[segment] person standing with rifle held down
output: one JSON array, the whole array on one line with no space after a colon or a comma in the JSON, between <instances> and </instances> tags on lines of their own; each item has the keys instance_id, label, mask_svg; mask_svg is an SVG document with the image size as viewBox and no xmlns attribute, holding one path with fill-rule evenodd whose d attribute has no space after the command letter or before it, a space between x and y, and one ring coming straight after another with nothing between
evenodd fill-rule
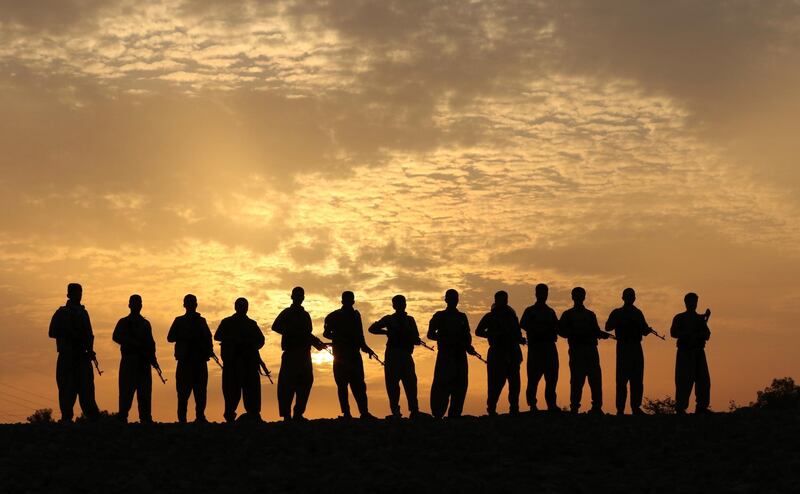
<instances>
[{"instance_id":1,"label":"person standing with rifle held down","mask_svg":"<svg viewBox=\"0 0 800 494\"><path fill-rule=\"evenodd\" d=\"M630 404L633 415L643 415L641 408L643 393L644 357L641 344L642 338L651 332L643 314L634 304L637 297L633 288L626 288L622 294L623 306L615 309L611 312L605 326L606 331L615 332L616 336L616 405L617 415L623 415L627 399L628 383L630 383Z\"/></svg>"},{"instance_id":2,"label":"person standing with rifle held down","mask_svg":"<svg viewBox=\"0 0 800 494\"><path fill-rule=\"evenodd\" d=\"M611 336L600 329L595 313L585 307L586 291L581 287L575 287L571 293L574 306L563 313L559 322L559 334L568 339L569 351L570 383L570 411L576 414L579 410L584 384L588 377L591 393L592 405L589 413L602 415L602 374L597 346L598 338L607 339Z\"/></svg>"},{"instance_id":3,"label":"person standing with rifle held down","mask_svg":"<svg viewBox=\"0 0 800 494\"><path fill-rule=\"evenodd\" d=\"M508 294L504 291L497 291L494 297L494 303L490 311L484 315L475 330L475 336L487 338L489 342L487 361L488 394L487 399L487 412L489 416L497 416L496 410L497 402L504 386L508 381L508 392L509 410L511 415L519 415L520 373L520 367L522 360L521 344L525 344L525 340L522 336L518 319L515 310L508 305Z\"/></svg>"},{"instance_id":4,"label":"person standing with rifle held down","mask_svg":"<svg viewBox=\"0 0 800 494\"><path fill-rule=\"evenodd\" d=\"M354 309L355 298L352 291L344 291L341 297L342 307L332 312L325 318L323 336L331 340L334 359L333 366L333 373L336 384L340 406L344 419L351 419L351 414L348 393L348 385L350 386L362 419L374 419L375 417L369 413L363 362L360 351L372 356L374 352L366 343L364 336L362 320L359 311Z\"/></svg>"},{"instance_id":5,"label":"person standing with rifle held down","mask_svg":"<svg viewBox=\"0 0 800 494\"><path fill-rule=\"evenodd\" d=\"M286 421L307 421L304 415L314 380L310 350L312 346L319 350L323 350L328 346L312 334L312 321L310 315L302 306L304 299L304 289L300 287L294 287L291 293L292 304L278 315L273 324L272 330L282 336L281 341L282 355L277 388L279 410L280 416ZM295 409L291 409L293 400Z\"/></svg>"},{"instance_id":6,"label":"person standing with rifle held down","mask_svg":"<svg viewBox=\"0 0 800 494\"><path fill-rule=\"evenodd\" d=\"M415 346L422 343L416 323L414 318L406 313L406 298L402 295L396 295L391 299L395 313L385 316L371 325L368 330L371 334L386 335L387 339L384 362L385 381L391 414L388 418L402 418L399 402L400 396L400 383L402 382L408 404L410 418L418 418L424 416L419 410L418 400L417 379L414 360L412 355Z\"/></svg>"},{"instance_id":7,"label":"person standing with rifle held down","mask_svg":"<svg viewBox=\"0 0 800 494\"><path fill-rule=\"evenodd\" d=\"M527 366L528 382L526 392L526 398L531 411L537 411L537 393L539 381L544 377L545 383L545 399L548 411L553 412L560 412L557 403L556 389L559 371L559 359L556 344L558 336L558 318L554 310L546 304L550 288L545 284L538 284L535 288L536 303L525 309L520 321L521 329L526 331L528 343L528 355Z\"/></svg>"},{"instance_id":8,"label":"person standing with rifle held down","mask_svg":"<svg viewBox=\"0 0 800 494\"><path fill-rule=\"evenodd\" d=\"M186 423L189 397L194 393L195 409L195 422L202 423L206 422L205 412L207 400L208 368L207 361L214 355L211 332L205 319L197 311L198 302L196 296L188 293L182 300L186 313L175 318L171 326L166 341L175 343L174 354L177 364L176 372L177 410L178 422Z\"/></svg>"},{"instance_id":9,"label":"person standing with rifle held down","mask_svg":"<svg viewBox=\"0 0 800 494\"><path fill-rule=\"evenodd\" d=\"M436 312L429 323L427 338L438 342L438 347L430 398L431 410L433 417L442 418L447 411L449 418L456 418L461 416L468 387L468 369L467 354L476 354L475 349L472 345L471 332L466 314L458 310L459 294L455 289L448 289L445 294L446 309Z\"/></svg>"},{"instance_id":10,"label":"person standing with rifle held down","mask_svg":"<svg viewBox=\"0 0 800 494\"><path fill-rule=\"evenodd\" d=\"M224 419L231 424L236 418L240 400L244 401L245 414L239 419L257 422L261 422L261 396L259 366L260 360L258 352L264 346L265 338L257 323L247 316L249 304L246 298L238 298L235 302L235 314L223 319L214 335L214 339L220 342L223 365L222 378L222 386L225 405L224 410Z\"/></svg>"},{"instance_id":11,"label":"person standing with rifle held down","mask_svg":"<svg viewBox=\"0 0 800 494\"><path fill-rule=\"evenodd\" d=\"M92 420L99 418L99 412L95 399L94 375L91 362L96 362L96 355L93 349L94 337L89 316L84 306L80 304L82 297L82 288L80 284L70 283L67 288L67 303L54 313L49 328L49 337L56 339L58 355L56 370L56 378L59 395L59 403L61 414L60 422L72 422L75 399L78 398L83 415Z\"/></svg>"},{"instance_id":12,"label":"person standing with rifle held down","mask_svg":"<svg viewBox=\"0 0 800 494\"><path fill-rule=\"evenodd\" d=\"M152 378L151 367L160 369L156 356L156 346L152 334L151 323L141 315L142 305L142 299L140 295L135 294L130 296L128 306L131 314L120 319L114 328L112 340L120 345L121 357L119 371L119 409L118 418L123 422L127 422L129 411L132 405L134 393L136 394L140 423L149 424L153 422L152 417L151 397L152 393Z\"/></svg>"},{"instance_id":13,"label":"person standing with rifle held down","mask_svg":"<svg viewBox=\"0 0 800 494\"><path fill-rule=\"evenodd\" d=\"M676 413L685 414L693 386L695 388L696 414L710 413L709 406L711 381L705 351L705 346L711 335L707 322L712 312L708 308L703 315L696 313L699 297L694 293L688 293L684 299L686 311L675 316L673 320L670 332L671 336L677 339L677 348L675 378L676 386Z\"/></svg>"}]
</instances>

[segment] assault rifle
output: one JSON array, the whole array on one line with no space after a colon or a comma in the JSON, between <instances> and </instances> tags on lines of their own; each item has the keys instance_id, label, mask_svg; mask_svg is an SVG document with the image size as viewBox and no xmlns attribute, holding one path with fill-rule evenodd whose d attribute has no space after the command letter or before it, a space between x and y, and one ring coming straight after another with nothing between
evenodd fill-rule
<instances>
[{"instance_id":1,"label":"assault rifle","mask_svg":"<svg viewBox=\"0 0 800 494\"><path fill-rule=\"evenodd\" d=\"M488 365L488 363L477 351L473 350L472 352L468 352L468 354L476 358L483 363Z\"/></svg>"},{"instance_id":2,"label":"assault rifle","mask_svg":"<svg viewBox=\"0 0 800 494\"><path fill-rule=\"evenodd\" d=\"M374 351L369 354L369 358L372 359L376 360L381 366L385 366L385 364Z\"/></svg>"},{"instance_id":3,"label":"assault rifle","mask_svg":"<svg viewBox=\"0 0 800 494\"><path fill-rule=\"evenodd\" d=\"M603 338L603 336L607 337L603 339L605 339L609 338L615 340L617 340L617 337L613 334L605 331L599 330L599 337L602 338Z\"/></svg>"},{"instance_id":4,"label":"assault rifle","mask_svg":"<svg viewBox=\"0 0 800 494\"><path fill-rule=\"evenodd\" d=\"M645 334L652 334L657 337L661 339L661 340L665 340L665 336L664 336L660 334L655 330L651 327L648 327L648 332Z\"/></svg>"},{"instance_id":5,"label":"assault rifle","mask_svg":"<svg viewBox=\"0 0 800 494\"><path fill-rule=\"evenodd\" d=\"M217 355L213 352L212 351L211 358L221 369L225 369L224 368Z\"/></svg>"},{"instance_id":6,"label":"assault rifle","mask_svg":"<svg viewBox=\"0 0 800 494\"><path fill-rule=\"evenodd\" d=\"M259 354L258 356L259 360L259 373L264 376L267 377L271 384L275 384L274 383L271 377L271 373L267 367L265 363Z\"/></svg>"},{"instance_id":7,"label":"assault rifle","mask_svg":"<svg viewBox=\"0 0 800 494\"><path fill-rule=\"evenodd\" d=\"M159 377L163 384L166 384L167 380L167 379L163 377L162 369L161 369L159 364L156 360L152 365L155 370L156 370Z\"/></svg>"},{"instance_id":8,"label":"assault rifle","mask_svg":"<svg viewBox=\"0 0 800 494\"><path fill-rule=\"evenodd\" d=\"M98 375L102 376L103 372L101 370L99 366L99 363L96 354L93 352L91 352L91 360L98 373Z\"/></svg>"},{"instance_id":9,"label":"assault rifle","mask_svg":"<svg viewBox=\"0 0 800 494\"><path fill-rule=\"evenodd\" d=\"M434 348L428 345L421 339L420 338L417 344L431 351L435 351Z\"/></svg>"}]
</instances>

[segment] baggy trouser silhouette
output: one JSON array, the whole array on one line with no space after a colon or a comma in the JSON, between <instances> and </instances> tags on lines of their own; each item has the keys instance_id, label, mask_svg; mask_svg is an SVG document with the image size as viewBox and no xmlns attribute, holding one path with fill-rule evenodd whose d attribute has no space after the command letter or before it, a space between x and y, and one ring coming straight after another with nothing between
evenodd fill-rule
<instances>
[{"instance_id":1,"label":"baggy trouser silhouette","mask_svg":"<svg viewBox=\"0 0 800 494\"><path fill-rule=\"evenodd\" d=\"M415 371L415 364L411 353L394 348L387 348L385 354L385 381L390 408L392 414L396 415L400 413L400 407L399 403L400 395L400 382L403 386L407 400L409 411L415 414L418 410L417 379Z\"/></svg>"},{"instance_id":2,"label":"baggy trouser silhouette","mask_svg":"<svg viewBox=\"0 0 800 494\"><path fill-rule=\"evenodd\" d=\"M569 348L570 386L570 406L571 410L577 412L580 407L584 383L588 380L589 386L591 391L592 409L598 410L602 409L602 377L598 350L596 345L577 345Z\"/></svg>"},{"instance_id":3,"label":"baggy trouser silhouette","mask_svg":"<svg viewBox=\"0 0 800 494\"><path fill-rule=\"evenodd\" d=\"M527 363L528 382L526 390L526 397L527 403L532 409L536 409L537 401L538 385L543 376L545 383L545 400L549 410L557 409L557 400L556 389L559 371L559 361L557 348L555 342L535 342L529 344L528 358Z\"/></svg>"},{"instance_id":4,"label":"baggy trouser silhouette","mask_svg":"<svg viewBox=\"0 0 800 494\"><path fill-rule=\"evenodd\" d=\"M178 400L177 413L179 422L186 422L187 418L188 401L191 395L194 394L195 410L195 418L201 420L205 418L205 411L207 400L208 371L207 362L202 360L193 361L189 360L179 360L177 364L176 373L176 388Z\"/></svg>"},{"instance_id":5,"label":"baggy trouser silhouette","mask_svg":"<svg viewBox=\"0 0 800 494\"><path fill-rule=\"evenodd\" d=\"M84 416L92 418L100 415L95 399L94 370L87 354L74 354L63 352L58 354L56 369L56 376L59 398L59 404L62 420L73 420L73 410L77 398Z\"/></svg>"},{"instance_id":6,"label":"baggy trouser silhouette","mask_svg":"<svg viewBox=\"0 0 800 494\"><path fill-rule=\"evenodd\" d=\"M519 411L520 379L520 372L521 356L516 354L520 352L516 351L491 346L488 351L487 362L488 395L487 400L487 413L495 414L498 400L503 389L508 381L508 399L510 412L515 413Z\"/></svg>"},{"instance_id":7,"label":"baggy trouser silhouette","mask_svg":"<svg viewBox=\"0 0 800 494\"><path fill-rule=\"evenodd\" d=\"M675 379L676 387L676 409L682 412L688 408L690 395L694 386L695 392L696 410L706 410L710 403L710 390L711 384L708 366L704 348L678 348L676 359Z\"/></svg>"},{"instance_id":8,"label":"baggy trouser silhouette","mask_svg":"<svg viewBox=\"0 0 800 494\"><path fill-rule=\"evenodd\" d=\"M119 387L119 418L127 420L134 396L136 396L140 422L152 422L151 404L152 386L152 378L150 362L137 355L123 355L120 362L118 381Z\"/></svg>"},{"instance_id":9,"label":"baggy trouser silhouette","mask_svg":"<svg viewBox=\"0 0 800 494\"><path fill-rule=\"evenodd\" d=\"M283 352L277 387L279 410L280 416L284 418L298 417L304 414L313 384L314 378L310 351L305 350ZM292 414L292 404L294 400L294 409Z\"/></svg>"},{"instance_id":10,"label":"baggy trouser silhouette","mask_svg":"<svg viewBox=\"0 0 800 494\"><path fill-rule=\"evenodd\" d=\"M224 416L225 420L230 422L236 419L239 400L243 401L245 412L251 417L260 418L261 402L260 376L258 369L258 362L251 359L238 359L231 362L223 361L222 382L223 394L225 403Z\"/></svg>"},{"instance_id":11,"label":"baggy trouser silhouette","mask_svg":"<svg viewBox=\"0 0 800 494\"><path fill-rule=\"evenodd\" d=\"M356 350L355 352L341 353L337 352L333 365L333 373L335 382L337 386L338 399L342 413L346 416L350 416L350 408L348 390L348 385L351 389L359 411L362 416L368 414L368 404L362 356Z\"/></svg>"},{"instance_id":12,"label":"baggy trouser silhouette","mask_svg":"<svg viewBox=\"0 0 800 494\"><path fill-rule=\"evenodd\" d=\"M630 403L631 409L639 409L642 403L643 393L644 358L641 343L637 341L618 341L616 347L616 408L619 413L623 412L625 408L628 392L628 384L630 387Z\"/></svg>"},{"instance_id":13,"label":"baggy trouser silhouette","mask_svg":"<svg viewBox=\"0 0 800 494\"><path fill-rule=\"evenodd\" d=\"M440 348L437 354L432 385L430 395L431 412L434 417L441 418L447 413L449 417L458 417L462 415L464 403L468 387L468 365L466 353L462 350L450 350Z\"/></svg>"}]
</instances>

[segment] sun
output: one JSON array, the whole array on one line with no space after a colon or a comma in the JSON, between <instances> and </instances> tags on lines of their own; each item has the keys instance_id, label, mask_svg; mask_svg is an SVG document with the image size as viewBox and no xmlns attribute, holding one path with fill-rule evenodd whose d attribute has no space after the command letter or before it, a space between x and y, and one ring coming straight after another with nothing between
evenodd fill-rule
<instances>
[{"instance_id":1,"label":"sun","mask_svg":"<svg viewBox=\"0 0 800 494\"><path fill-rule=\"evenodd\" d=\"M312 351L311 355L312 363L316 365L328 365L333 363L333 355L327 350L323 350L321 351Z\"/></svg>"}]
</instances>

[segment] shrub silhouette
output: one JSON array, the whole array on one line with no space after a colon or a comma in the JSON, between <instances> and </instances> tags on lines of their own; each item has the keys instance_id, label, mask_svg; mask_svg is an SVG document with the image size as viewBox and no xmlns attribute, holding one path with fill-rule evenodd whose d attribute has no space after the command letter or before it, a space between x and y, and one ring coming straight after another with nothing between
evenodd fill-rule
<instances>
[{"instance_id":1,"label":"shrub silhouette","mask_svg":"<svg viewBox=\"0 0 800 494\"><path fill-rule=\"evenodd\" d=\"M33 412L34 413L26 418L27 422L33 424L38 424L53 423L54 421L52 414L52 409L48 408L43 409L38 409Z\"/></svg>"},{"instance_id":2,"label":"shrub silhouette","mask_svg":"<svg viewBox=\"0 0 800 494\"><path fill-rule=\"evenodd\" d=\"M667 396L662 399L655 399L645 398L642 408L649 413L655 415L675 414L676 405L675 401L671 396Z\"/></svg>"},{"instance_id":3,"label":"shrub silhouette","mask_svg":"<svg viewBox=\"0 0 800 494\"><path fill-rule=\"evenodd\" d=\"M755 408L770 410L781 410L800 409L800 386L796 385L794 381L791 377L785 377L780 379L773 379L772 384L763 390L758 392L756 401L750 405Z\"/></svg>"}]
</instances>

